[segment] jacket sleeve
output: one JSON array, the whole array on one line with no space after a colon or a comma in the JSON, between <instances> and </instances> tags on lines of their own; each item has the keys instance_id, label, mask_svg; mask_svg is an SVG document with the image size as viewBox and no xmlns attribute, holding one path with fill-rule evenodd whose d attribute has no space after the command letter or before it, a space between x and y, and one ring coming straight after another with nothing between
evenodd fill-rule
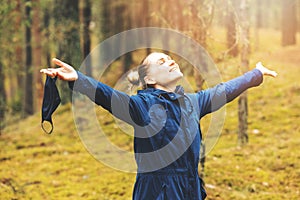
<instances>
[{"instance_id":1,"label":"jacket sleeve","mask_svg":"<svg viewBox=\"0 0 300 200\"><path fill-rule=\"evenodd\" d=\"M207 114L213 112L217 110L227 103L233 100L246 90L252 87L254 87L258 86L262 83L263 79L263 74L257 69L253 69L253 70L248 72L243 75L224 83L219 84L212 88L198 92L198 98L200 110L200 117L202 117Z\"/></svg>"},{"instance_id":2,"label":"jacket sleeve","mask_svg":"<svg viewBox=\"0 0 300 200\"><path fill-rule=\"evenodd\" d=\"M129 95L120 91L114 89L105 84L101 83L90 77L86 76L80 72L77 72L78 76L78 80L69 82L69 87L74 91L78 92L87 96L91 100L98 105L102 106L103 108L107 110L116 117L130 124L133 124L130 114L130 109L134 107L129 104L133 104L133 103Z\"/></svg>"}]
</instances>

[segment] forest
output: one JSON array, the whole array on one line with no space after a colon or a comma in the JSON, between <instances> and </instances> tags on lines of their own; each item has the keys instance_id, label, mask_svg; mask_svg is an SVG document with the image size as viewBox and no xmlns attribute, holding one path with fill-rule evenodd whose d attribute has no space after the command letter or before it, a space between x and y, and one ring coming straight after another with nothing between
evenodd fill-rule
<instances>
[{"instance_id":1,"label":"forest","mask_svg":"<svg viewBox=\"0 0 300 200\"><path fill-rule=\"evenodd\" d=\"M300 33L300 0L117 0L2 0L0 7L0 43L1 47L0 62L0 150L0 193L7 199L65 199L70 198L81 199L130 199L134 175L115 171L104 165L97 168L97 162L83 154L88 154L80 144L72 116L72 94L65 82L57 81L61 97L61 104L54 118L56 128L51 138L44 134L40 129L41 109L44 92L45 77L39 69L55 67L51 61L55 57L67 62L78 70L84 69L83 73L98 79L113 87L117 87L124 74L136 68L147 54L153 51L166 52L178 60L193 91L206 89L209 85L204 75L184 57L169 49L180 48L185 45L168 36L168 30L177 32L191 39L203 48L218 69L224 81L244 73L253 68L259 60L278 71L279 80L265 80L270 86L263 85L262 89L257 93L250 91L241 95L238 100L228 106L222 133L224 142L206 155L205 171L201 172L207 185L209 199L251 199L286 199L295 199L299 198L300 166L299 156L295 151L300 142L298 122L300 117L300 98L299 67L300 49L299 45ZM100 109L98 119L103 126L109 138L122 148L132 152L132 137L126 135L119 138L115 134L120 131L104 111ZM157 28L162 32L155 42L147 30L133 39L129 37L105 48L101 55L95 58L88 57L100 45L120 34L126 35L127 31L148 27ZM147 43L148 47L133 50L122 54L113 61L109 60L111 55L119 55L123 48L140 43ZM99 78L97 69L99 63L106 68ZM242 180L237 176L243 177L243 173L239 171L243 161L247 165L242 167L247 177ZM27 170L39 165L36 174L27 174ZM245 162L254 151L263 156L252 158ZM65 155L70 155L64 167L62 163ZM274 137L277 142L275 146L267 138ZM149 48L158 42L161 49ZM90 181L81 188L77 183ZM258 172L258 180L249 171ZM44 165L52 159L51 167ZM277 126L273 125L280 120L283 124ZM118 182L128 182L127 186L123 183L118 186ZM222 164L232 165L232 169L227 167ZM26 175L15 179L21 173ZM35 186L41 191L33 191ZM279 177L272 178L275 172ZM68 174L73 165L75 169ZM281 156L277 152L285 151ZM280 160L284 157L291 160ZM48 175L53 179L46 180ZM191 48L187 52L194 53ZM77 163L82 161L82 167ZM89 165L95 165L88 170ZM292 136L280 135L284 133ZM221 171L225 168L227 173ZM28 164L24 169L19 169Z\"/></svg>"}]
</instances>

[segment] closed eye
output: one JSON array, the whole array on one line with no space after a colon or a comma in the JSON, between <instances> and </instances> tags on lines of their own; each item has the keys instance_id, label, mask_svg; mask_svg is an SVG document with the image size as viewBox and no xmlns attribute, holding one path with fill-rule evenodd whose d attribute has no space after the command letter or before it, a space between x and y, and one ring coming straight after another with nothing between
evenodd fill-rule
<instances>
[{"instance_id":1,"label":"closed eye","mask_svg":"<svg viewBox=\"0 0 300 200\"><path fill-rule=\"evenodd\" d=\"M165 59L163 58L162 58L158 60L157 63L157 64L161 65L165 63Z\"/></svg>"},{"instance_id":2,"label":"closed eye","mask_svg":"<svg viewBox=\"0 0 300 200\"><path fill-rule=\"evenodd\" d=\"M167 60L171 60L173 59L169 56L165 57L167 58L160 58L157 62L157 64L161 65L164 64Z\"/></svg>"}]
</instances>

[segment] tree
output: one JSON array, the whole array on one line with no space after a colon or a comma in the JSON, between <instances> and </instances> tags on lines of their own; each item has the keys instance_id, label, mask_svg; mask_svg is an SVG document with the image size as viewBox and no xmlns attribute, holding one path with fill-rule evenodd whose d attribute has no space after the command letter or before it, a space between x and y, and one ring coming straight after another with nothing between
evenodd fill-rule
<instances>
[{"instance_id":1,"label":"tree","mask_svg":"<svg viewBox=\"0 0 300 200\"><path fill-rule=\"evenodd\" d=\"M6 105L6 95L4 85L4 79L3 66L0 58L0 95L1 93L0 100L0 133L1 135L1 131L4 126L4 121Z\"/></svg>"},{"instance_id":2,"label":"tree","mask_svg":"<svg viewBox=\"0 0 300 200\"><path fill-rule=\"evenodd\" d=\"M40 108L42 104L43 92L43 86L41 74L38 69L42 66L42 37L41 32L42 27L40 19L41 19L41 7L40 0L32 0L33 16L32 22L33 40L33 66L32 66L34 73L34 94L35 100L34 104L39 108Z\"/></svg>"},{"instance_id":3,"label":"tree","mask_svg":"<svg viewBox=\"0 0 300 200\"><path fill-rule=\"evenodd\" d=\"M256 51L259 47L259 32L261 28L262 28L264 24L263 21L266 17L266 15L263 16L263 9L264 11L262 1L258 0L256 0L254 5L256 9L255 16L256 21L255 22L255 28L254 35L255 39L254 46L255 44L255 49Z\"/></svg>"},{"instance_id":4,"label":"tree","mask_svg":"<svg viewBox=\"0 0 300 200\"><path fill-rule=\"evenodd\" d=\"M92 76L92 71L91 60L88 56L91 50L91 41L90 30L91 16L92 18L91 1L89 0L81 0L81 12L80 12L82 28L82 54L84 59L86 59L85 61L86 67L85 65L86 73L88 76Z\"/></svg>"},{"instance_id":5,"label":"tree","mask_svg":"<svg viewBox=\"0 0 300 200\"><path fill-rule=\"evenodd\" d=\"M150 10L151 6L154 10L155 3L153 1L150 7L150 2L149 0L146 0L142 1L136 1L134 4L132 3L128 5L129 7L128 11L130 12L129 17L130 15L130 28L135 28L148 27L153 26L149 23L154 21L151 18L150 14L151 12ZM132 42L140 43L144 43L147 45L145 46L150 46L151 41L149 39L149 34L147 30L144 30L136 39L136 40ZM145 51L146 55L150 54L151 52L151 48L146 48Z\"/></svg>"},{"instance_id":6,"label":"tree","mask_svg":"<svg viewBox=\"0 0 300 200\"><path fill-rule=\"evenodd\" d=\"M237 0L229 0L231 1L227 1L227 18L226 22L227 34L227 46L229 55L235 57L239 54L237 36L238 35L236 26L237 24L237 12L239 1Z\"/></svg>"},{"instance_id":7,"label":"tree","mask_svg":"<svg viewBox=\"0 0 300 200\"><path fill-rule=\"evenodd\" d=\"M101 22L100 20L101 25L100 28L101 28L100 32L103 34L101 34L102 38L100 39L104 40L113 35L112 33L113 27L113 19L112 14L113 16L112 5L112 1L106 0L101 0L101 6L102 10L100 18L101 18ZM106 50L102 52L100 56L102 60L104 65L106 65L108 61L107 59L112 53L112 49L108 46Z\"/></svg>"},{"instance_id":8,"label":"tree","mask_svg":"<svg viewBox=\"0 0 300 200\"><path fill-rule=\"evenodd\" d=\"M130 4L120 1L116 1L116 3L114 6L114 11L116 14L114 20L114 29L115 33L119 33L123 31L125 31L131 28L131 23L130 8ZM129 70L130 66L133 62L132 54L133 53L129 52L127 53L121 57L121 61L123 66L123 73L125 73ZM127 43L128 41L126 38L126 32L124 39L126 40L121 41L121 48L126 48ZM134 41L129 41L132 42L136 42Z\"/></svg>"},{"instance_id":9,"label":"tree","mask_svg":"<svg viewBox=\"0 0 300 200\"><path fill-rule=\"evenodd\" d=\"M263 5L261 0L257 0L255 1L256 11L256 26L254 26L258 29L259 29L263 27L263 18L264 20L263 13L263 8L262 4Z\"/></svg>"},{"instance_id":10,"label":"tree","mask_svg":"<svg viewBox=\"0 0 300 200\"><path fill-rule=\"evenodd\" d=\"M297 12L297 23L298 21L297 26L297 30L299 33L300 29L300 0L298 0L297 3L297 8L296 6Z\"/></svg>"},{"instance_id":11,"label":"tree","mask_svg":"<svg viewBox=\"0 0 300 200\"><path fill-rule=\"evenodd\" d=\"M240 1L239 10L239 14L241 33L240 37L241 39L241 69L242 73L246 73L249 69L249 56L250 52L249 31L250 24L249 19L249 4L248 0L242 0ZM248 116L248 107L247 92L245 92L240 95L238 102L238 114L239 124L238 137L238 141L240 145L246 144L248 141L248 133L247 135L248 124L247 120Z\"/></svg>"},{"instance_id":12,"label":"tree","mask_svg":"<svg viewBox=\"0 0 300 200\"><path fill-rule=\"evenodd\" d=\"M130 11L131 6L130 3L120 0L115 0L117 1L113 1L110 5L106 5L107 9L110 9L110 13L104 12L105 21L109 21L110 23L109 22L111 29L109 32L106 28L103 28L104 32L107 36L111 36L127 30L131 28L132 26L131 9ZM121 62L123 67L122 69L122 73L124 73L128 71L130 67L130 66L133 62L132 54L133 53L129 52L119 58ZM109 49L109 52L113 54L114 55L120 55L121 51L125 49L128 42L126 38L126 33L124 33L124 40L119 42L118 44L113 45L113 47ZM136 42L134 41L129 41L132 42ZM106 4L108 4L107 1ZM118 48L115 47L120 47Z\"/></svg>"},{"instance_id":13,"label":"tree","mask_svg":"<svg viewBox=\"0 0 300 200\"><path fill-rule=\"evenodd\" d=\"M54 0L54 9L53 13L54 15L55 33L58 50L57 48L57 57L68 62L75 67L79 67L82 59L80 45L80 39L79 30L80 32L79 23L79 4L78 0ZM71 92L68 87L68 84L64 82L57 82L62 91L65 91L59 95L61 95L61 103L64 104L71 101Z\"/></svg>"},{"instance_id":14,"label":"tree","mask_svg":"<svg viewBox=\"0 0 300 200\"><path fill-rule=\"evenodd\" d=\"M43 14L43 18L42 16L43 22L42 21L43 29L42 27L43 37L43 56L45 56L46 61L46 65L47 67L51 67L51 56L50 43L52 43L52 41L50 39L51 32L50 31L50 25L51 17L50 13L52 13L52 8L49 2L47 1L42 1L41 3L41 7Z\"/></svg>"},{"instance_id":15,"label":"tree","mask_svg":"<svg viewBox=\"0 0 300 200\"><path fill-rule=\"evenodd\" d=\"M5 58L5 51L2 53L1 51L0 58L0 135L2 130L3 129L5 124L4 123L6 107L7 97L4 85L5 81L5 76L4 69L3 58ZM2 4L0 4L0 11L4 17L0 21L0 49L4 49L6 45L5 36L6 32L4 31L7 30L7 25L9 25L8 18L10 17L9 14L13 8L6 2Z\"/></svg>"},{"instance_id":16,"label":"tree","mask_svg":"<svg viewBox=\"0 0 300 200\"><path fill-rule=\"evenodd\" d=\"M10 80L11 80L9 85L10 89L11 99L11 104L13 112L14 113L21 113L23 109L23 105L22 99L24 99L24 93L23 89L24 83L24 62L23 58L24 53L23 48L23 34L22 35L19 33L23 33L22 21L23 12L22 11L22 6L21 0L16 0L15 5L13 12L14 20L14 31L12 34L14 39L12 42L13 45L15 58L12 61L10 60L12 66L13 67L8 69L8 75ZM16 79L15 81L15 77L16 75Z\"/></svg>"},{"instance_id":17,"label":"tree","mask_svg":"<svg viewBox=\"0 0 300 200\"><path fill-rule=\"evenodd\" d=\"M282 46L285 46L292 45L296 44L296 40L297 24L296 5L296 0L283 0L285 1L281 1L282 11Z\"/></svg>"},{"instance_id":18,"label":"tree","mask_svg":"<svg viewBox=\"0 0 300 200\"><path fill-rule=\"evenodd\" d=\"M143 2L141 12L142 10L141 14L145 15L144 16L142 19L142 23L140 27L149 27L150 25L150 18L149 14L150 16L149 9L150 9L149 6L149 0L147 0ZM144 35L144 38L141 38L146 41L148 47L149 45L150 47L150 42L148 38L149 38L148 34L149 34L146 30L143 35ZM150 54L151 50L150 48L146 48L146 53L147 55ZM135 21L134 19L133 21Z\"/></svg>"},{"instance_id":19,"label":"tree","mask_svg":"<svg viewBox=\"0 0 300 200\"><path fill-rule=\"evenodd\" d=\"M32 53L31 38L32 40L31 31L32 27L31 12L31 8L32 4L31 0L26 0L25 9L26 22L25 25L25 43L26 49L25 54L26 52L25 61L25 82L24 86L25 86L24 92L25 90L24 97L24 105L23 109L24 115L25 117L34 113L33 100L33 82L32 57Z\"/></svg>"}]
</instances>

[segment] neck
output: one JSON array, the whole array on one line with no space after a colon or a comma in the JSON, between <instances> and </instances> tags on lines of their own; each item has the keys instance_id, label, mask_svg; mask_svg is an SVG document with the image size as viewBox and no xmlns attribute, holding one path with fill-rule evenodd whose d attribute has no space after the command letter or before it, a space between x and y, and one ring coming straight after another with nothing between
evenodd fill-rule
<instances>
[{"instance_id":1,"label":"neck","mask_svg":"<svg viewBox=\"0 0 300 200\"><path fill-rule=\"evenodd\" d=\"M164 86L155 84L154 87L154 88L162 90L169 92L175 92L176 86L175 84L173 85Z\"/></svg>"}]
</instances>

